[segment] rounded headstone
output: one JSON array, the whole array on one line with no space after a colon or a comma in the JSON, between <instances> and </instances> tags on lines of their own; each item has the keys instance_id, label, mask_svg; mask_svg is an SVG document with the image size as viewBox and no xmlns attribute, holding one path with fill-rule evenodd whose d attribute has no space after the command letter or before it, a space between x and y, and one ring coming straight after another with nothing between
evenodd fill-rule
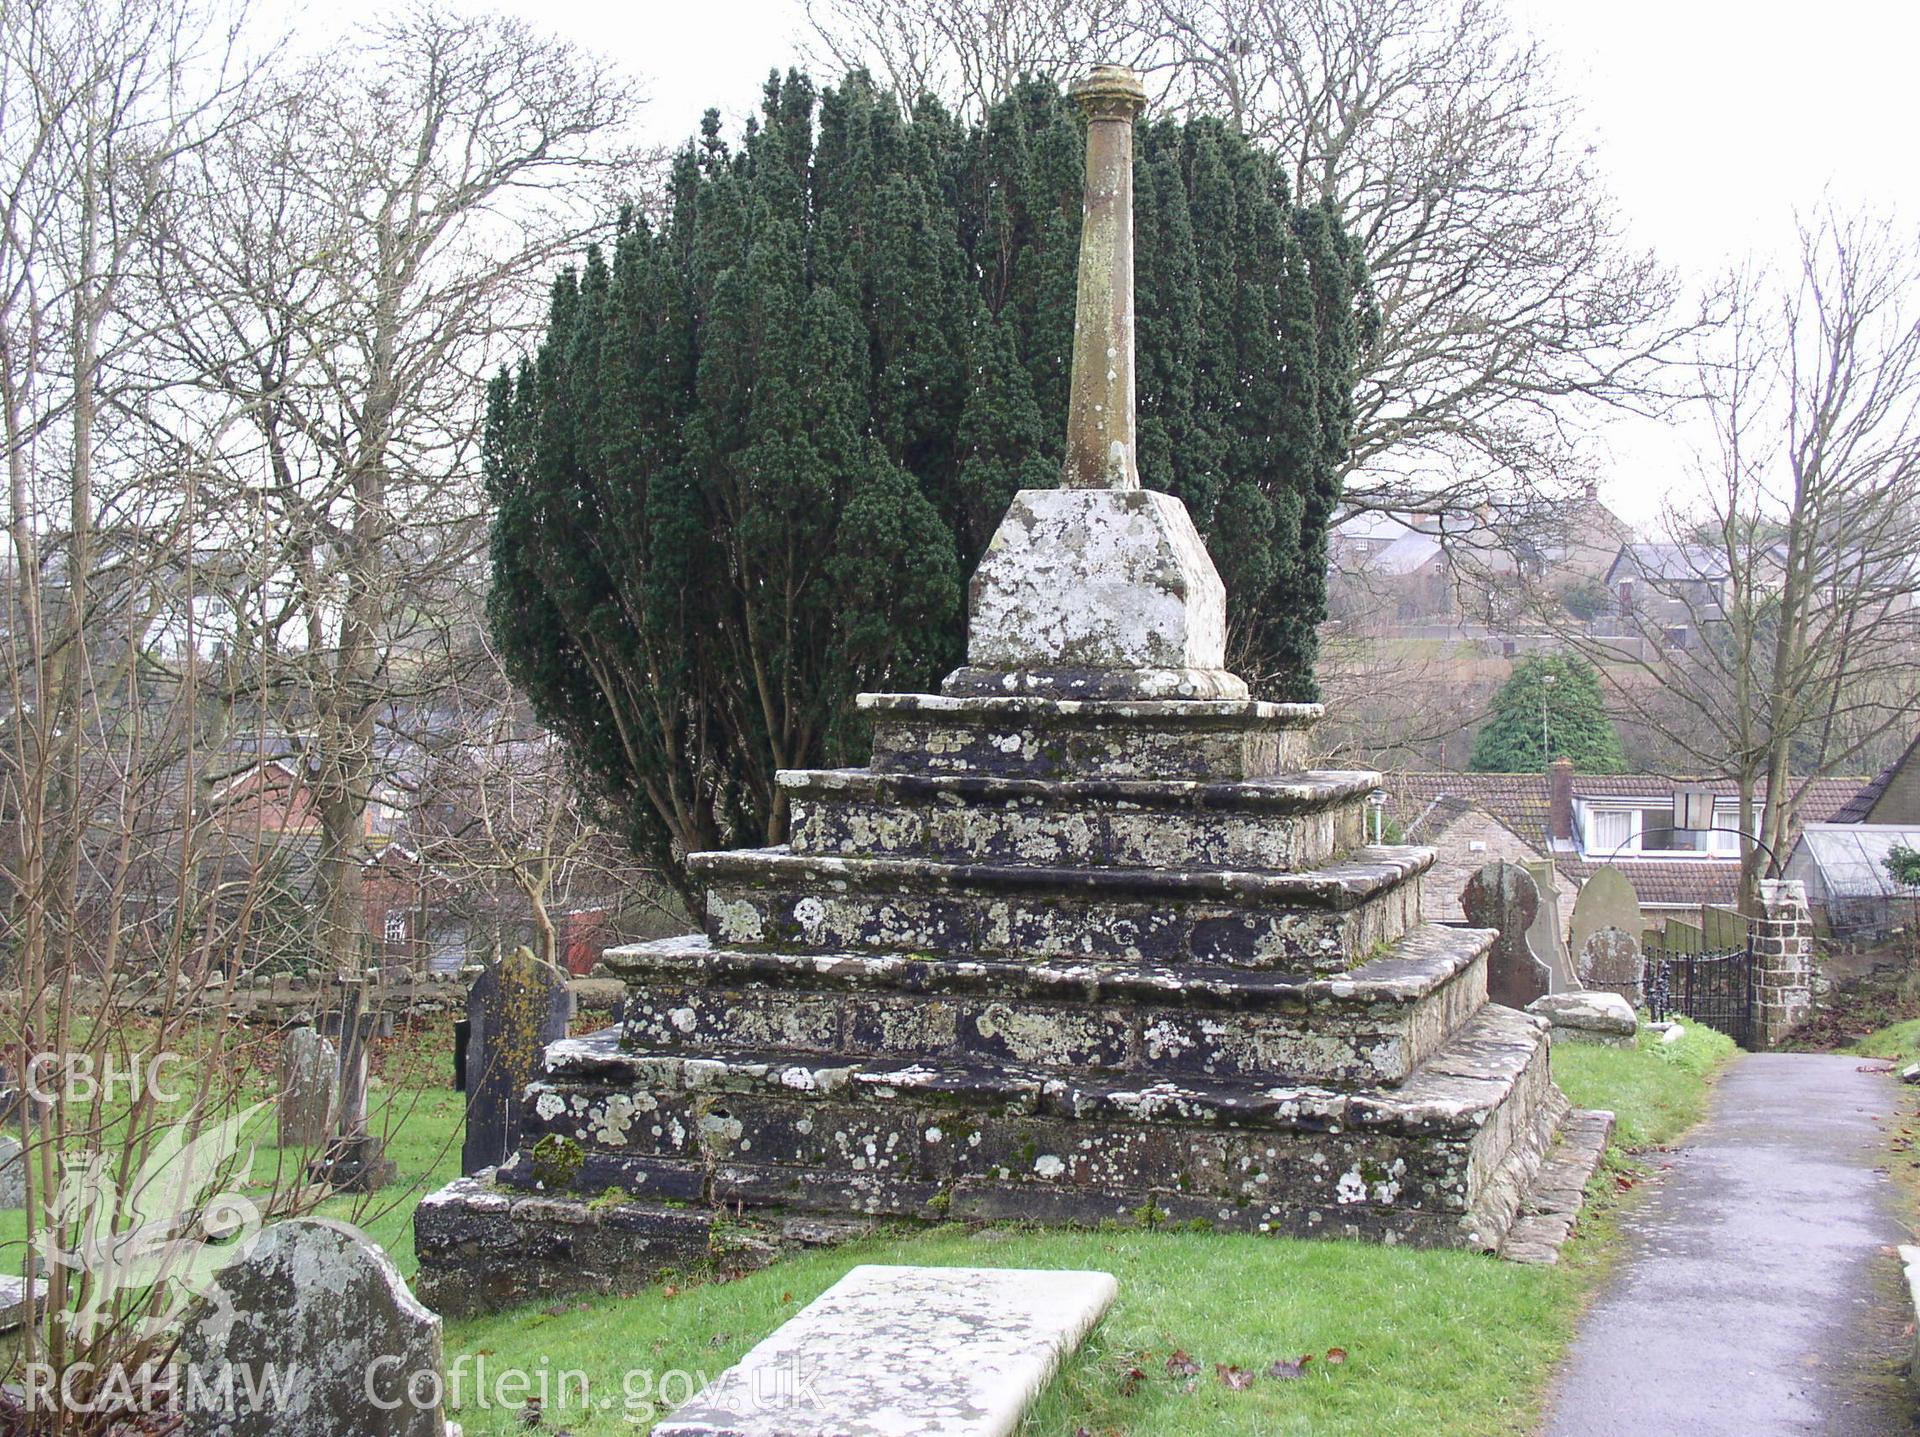
<instances>
[{"instance_id":1,"label":"rounded headstone","mask_svg":"<svg viewBox=\"0 0 1920 1437\"><path fill-rule=\"evenodd\" d=\"M304 1218L267 1227L215 1277L208 1293L187 1314L179 1348L182 1391L235 1392L235 1402L224 1411L196 1414L197 1431L209 1437L338 1437L351 1433L380 1433L382 1437L445 1437L441 1320L415 1299L387 1254L356 1229L332 1220ZM257 1407L245 1401L249 1393L260 1395Z\"/></svg>"}]
</instances>

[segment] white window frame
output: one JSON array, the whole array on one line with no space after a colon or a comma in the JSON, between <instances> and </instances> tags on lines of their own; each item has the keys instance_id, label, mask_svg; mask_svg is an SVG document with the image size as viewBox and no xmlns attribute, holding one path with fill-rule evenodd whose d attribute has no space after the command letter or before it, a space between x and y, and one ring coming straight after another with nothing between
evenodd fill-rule
<instances>
[{"instance_id":1,"label":"white window frame","mask_svg":"<svg viewBox=\"0 0 1920 1437\"><path fill-rule=\"evenodd\" d=\"M1576 800L1576 824L1584 857L1603 862L1613 858L1639 858L1680 861L1738 859L1740 838L1732 830L1738 827L1738 799L1717 797L1714 806L1714 830L1706 835L1706 849L1644 849L1641 845L1643 834L1641 815L1646 809L1660 806L1657 799L1600 797ZM1617 827L1603 842L1599 823L1603 818L1626 818L1632 827L1622 843Z\"/></svg>"},{"instance_id":2,"label":"white window frame","mask_svg":"<svg viewBox=\"0 0 1920 1437\"><path fill-rule=\"evenodd\" d=\"M383 929L384 941L390 944L406 943L407 939L407 917L404 910L396 908L388 911L384 918Z\"/></svg>"}]
</instances>

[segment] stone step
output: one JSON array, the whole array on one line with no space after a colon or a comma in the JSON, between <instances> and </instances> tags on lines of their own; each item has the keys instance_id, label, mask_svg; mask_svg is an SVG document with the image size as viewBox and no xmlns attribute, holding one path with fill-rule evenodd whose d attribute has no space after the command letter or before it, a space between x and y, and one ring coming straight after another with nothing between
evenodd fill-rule
<instances>
[{"instance_id":1,"label":"stone step","mask_svg":"<svg viewBox=\"0 0 1920 1437\"><path fill-rule=\"evenodd\" d=\"M976 774L1045 779L1087 777L1221 781L1278 777L1304 767L1306 732L1322 716L1321 706L1233 700L1074 701L1027 697L982 698L903 694L862 694L857 701L874 723L873 769L890 772Z\"/></svg>"},{"instance_id":2,"label":"stone step","mask_svg":"<svg viewBox=\"0 0 1920 1437\"><path fill-rule=\"evenodd\" d=\"M794 853L917 858L1024 865L1294 871L1312 868L1365 841L1365 798L1380 782L1377 772L1304 771L1276 779L1227 782L1109 779L1056 781L976 775L883 773L867 769L780 772L778 782L790 801L790 843Z\"/></svg>"},{"instance_id":3,"label":"stone step","mask_svg":"<svg viewBox=\"0 0 1920 1437\"><path fill-rule=\"evenodd\" d=\"M1176 1078L1292 1078L1342 1086L1399 1084L1486 1001L1485 956L1494 934L1423 924L1391 951L1336 979L1303 980L1293 975L1219 967L1045 961L931 960L892 955L755 952L718 948L696 936L610 949L602 961L629 985L623 1032L633 1046L710 1054L740 1049L966 1061L980 1059L1074 1071L1138 1072Z\"/></svg>"},{"instance_id":4,"label":"stone step","mask_svg":"<svg viewBox=\"0 0 1920 1437\"><path fill-rule=\"evenodd\" d=\"M1494 1245L1510 1220L1558 1116L1541 1114L1554 1097L1541 1022L1514 1011L1490 1006L1400 1087L1345 1091L1315 1085L1088 1078L1007 1064L911 1062L738 1053L708 1058L624 1048L613 1033L561 1042L549 1050L546 1076L529 1088L529 1140L554 1132L583 1147L582 1190L617 1186L639 1197L879 1216L1008 1218L1087 1223L1164 1215L1231 1229L1384 1237L1434 1244ZM534 1179L525 1152L500 1174L509 1185Z\"/></svg>"},{"instance_id":5,"label":"stone step","mask_svg":"<svg viewBox=\"0 0 1920 1437\"><path fill-rule=\"evenodd\" d=\"M841 857L795 854L785 848L692 854L688 863L707 890L706 932L720 946L816 951L874 950L973 956L1071 957L1139 962L1214 964L1315 973L1345 971L1419 922L1419 878L1434 861L1431 848L1375 846L1313 871L1283 874L1224 870L1183 871L944 863L918 859Z\"/></svg>"},{"instance_id":6,"label":"stone step","mask_svg":"<svg viewBox=\"0 0 1920 1437\"><path fill-rule=\"evenodd\" d=\"M1004 1437L1113 1302L1118 1287L1110 1274L1089 1271L937 1268L863 1265L853 1269L652 1430L656 1437L846 1437L908 1432L933 1437Z\"/></svg>"}]
</instances>

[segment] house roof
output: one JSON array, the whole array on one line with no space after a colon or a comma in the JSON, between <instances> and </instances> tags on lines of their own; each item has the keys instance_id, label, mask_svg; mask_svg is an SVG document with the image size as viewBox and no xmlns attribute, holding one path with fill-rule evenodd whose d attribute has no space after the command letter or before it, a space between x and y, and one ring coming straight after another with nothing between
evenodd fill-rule
<instances>
[{"instance_id":1,"label":"house roof","mask_svg":"<svg viewBox=\"0 0 1920 1437\"><path fill-rule=\"evenodd\" d=\"M1590 860L1576 851L1555 851L1549 836L1551 789L1548 774L1407 772L1383 777L1389 812L1411 839L1440 833L1469 804L1479 804L1544 857L1551 857L1560 873L1578 886L1606 863ZM1643 859L1623 856L1613 863L1628 876L1642 905L1666 907L1732 903L1738 898L1738 864L1710 859ZM1668 799L1677 783L1696 783L1717 794L1734 795L1739 788L1731 779L1685 780L1658 775L1572 775L1574 798L1593 800L1624 798ZM1826 822L1854 791L1858 779L1807 779L1801 796L1800 816L1803 823Z\"/></svg>"},{"instance_id":2,"label":"house roof","mask_svg":"<svg viewBox=\"0 0 1920 1437\"><path fill-rule=\"evenodd\" d=\"M1656 582L1706 581L1727 578L1728 566L1724 552L1711 546L1668 542L1631 542L1623 545L1608 572L1608 582L1614 582L1623 567L1630 567L1635 575Z\"/></svg>"},{"instance_id":3,"label":"house roof","mask_svg":"<svg viewBox=\"0 0 1920 1437\"><path fill-rule=\"evenodd\" d=\"M1866 824L1873 808L1884 795L1898 773L1904 769L1920 763L1920 733L1915 738L1901 756L1879 774L1859 787L1855 792L1832 816L1831 822L1846 824Z\"/></svg>"}]
</instances>

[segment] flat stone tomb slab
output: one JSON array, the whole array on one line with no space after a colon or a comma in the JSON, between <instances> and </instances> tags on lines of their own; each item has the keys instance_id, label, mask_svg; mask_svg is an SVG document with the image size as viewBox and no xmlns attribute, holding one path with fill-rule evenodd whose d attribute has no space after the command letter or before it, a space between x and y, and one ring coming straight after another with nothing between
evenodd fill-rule
<instances>
[{"instance_id":1,"label":"flat stone tomb slab","mask_svg":"<svg viewBox=\"0 0 1920 1437\"><path fill-rule=\"evenodd\" d=\"M872 767L878 771L917 773L972 773L1035 778L1093 777L1224 781L1275 777L1296 772L1304 766L1306 733L1324 712L1320 705L1271 703L1246 700L1060 700L1031 697L959 697L905 694L862 694L857 704L871 716L874 732Z\"/></svg>"},{"instance_id":2,"label":"flat stone tomb slab","mask_svg":"<svg viewBox=\"0 0 1920 1437\"><path fill-rule=\"evenodd\" d=\"M1113 1276L1100 1272L930 1268L866 1265L855 1268L655 1429L655 1437L1004 1437L1113 1302L1118 1289Z\"/></svg>"},{"instance_id":3,"label":"flat stone tomb slab","mask_svg":"<svg viewBox=\"0 0 1920 1437\"><path fill-rule=\"evenodd\" d=\"M1381 782L1377 772L1309 771L1278 779L1220 782L1119 779L1046 780L967 774L923 775L842 769L780 772L777 781L791 803L791 845L795 853L1087 867L1235 868L1291 872L1314 867L1365 843L1365 797Z\"/></svg>"}]
</instances>

